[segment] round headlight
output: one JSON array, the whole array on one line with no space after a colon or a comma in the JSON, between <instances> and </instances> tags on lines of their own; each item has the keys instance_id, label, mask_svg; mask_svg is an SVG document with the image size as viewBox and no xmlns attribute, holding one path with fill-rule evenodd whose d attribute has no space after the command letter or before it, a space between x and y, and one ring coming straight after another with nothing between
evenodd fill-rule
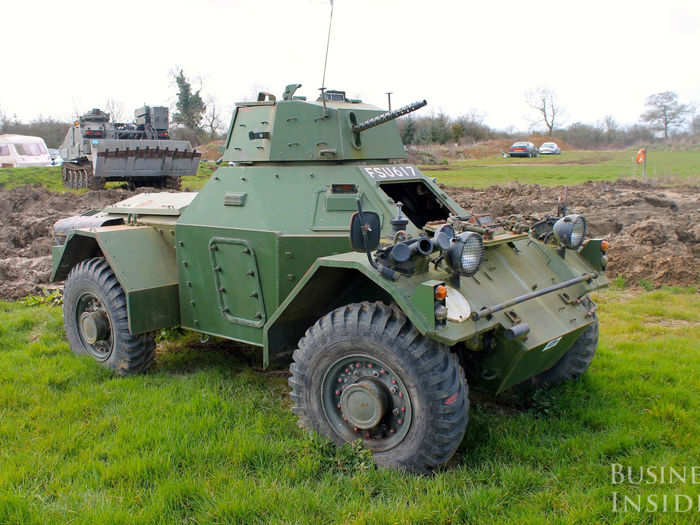
<instances>
[{"instance_id":1,"label":"round headlight","mask_svg":"<svg viewBox=\"0 0 700 525\"><path fill-rule=\"evenodd\" d=\"M465 276L472 276L477 272L483 259L484 250L482 237L478 234L473 232L464 232L456 237L447 252L447 261L452 270Z\"/></svg>"},{"instance_id":2,"label":"round headlight","mask_svg":"<svg viewBox=\"0 0 700 525\"><path fill-rule=\"evenodd\" d=\"M558 220L553 227L553 232L558 242L566 247L570 249L576 249L582 245L586 232L586 218L582 215L568 215Z\"/></svg>"}]
</instances>

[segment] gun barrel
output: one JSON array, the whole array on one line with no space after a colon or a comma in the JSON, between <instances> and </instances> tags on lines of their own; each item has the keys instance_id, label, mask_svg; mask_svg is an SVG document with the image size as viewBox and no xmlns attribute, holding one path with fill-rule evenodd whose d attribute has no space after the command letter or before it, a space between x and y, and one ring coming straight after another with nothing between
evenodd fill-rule
<instances>
[{"instance_id":1,"label":"gun barrel","mask_svg":"<svg viewBox=\"0 0 700 525\"><path fill-rule=\"evenodd\" d=\"M404 115L417 110L428 104L426 100L421 101L415 102L402 107L393 111L389 111L367 120L352 127L352 131L355 133L359 133L371 128L382 124L386 122L400 117Z\"/></svg>"}]
</instances>

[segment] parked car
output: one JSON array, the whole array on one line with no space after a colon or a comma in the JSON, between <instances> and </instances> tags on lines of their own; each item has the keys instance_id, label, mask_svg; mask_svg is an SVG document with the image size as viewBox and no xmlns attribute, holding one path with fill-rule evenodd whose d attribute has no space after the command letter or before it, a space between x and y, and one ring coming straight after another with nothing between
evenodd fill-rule
<instances>
[{"instance_id":1,"label":"parked car","mask_svg":"<svg viewBox=\"0 0 700 525\"><path fill-rule=\"evenodd\" d=\"M539 153L538 149L532 142L522 141L513 144L510 148L508 152L509 156L514 157L537 157Z\"/></svg>"},{"instance_id":2,"label":"parked car","mask_svg":"<svg viewBox=\"0 0 700 525\"><path fill-rule=\"evenodd\" d=\"M52 164L50 156L44 140L39 137L27 136L10 134L0 135L0 167L28 167L51 166Z\"/></svg>"},{"instance_id":3,"label":"parked car","mask_svg":"<svg viewBox=\"0 0 700 525\"><path fill-rule=\"evenodd\" d=\"M54 166L62 166L63 164L63 159L58 149L48 149L51 161L51 165Z\"/></svg>"},{"instance_id":4,"label":"parked car","mask_svg":"<svg viewBox=\"0 0 700 525\"><path fill-rule=\"evenodd\" d=\"M544 142L539 148L539 154L546 155L560 155L561 153L560 147L554 142Z\"/></svg>"}]
</instances>

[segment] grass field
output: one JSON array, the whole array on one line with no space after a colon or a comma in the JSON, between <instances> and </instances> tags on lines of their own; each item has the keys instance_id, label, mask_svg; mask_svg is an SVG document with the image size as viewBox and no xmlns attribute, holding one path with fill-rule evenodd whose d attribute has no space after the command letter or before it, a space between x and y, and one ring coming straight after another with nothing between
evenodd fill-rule
<instances>
[{"instance_id":1,"label":"grass field","mask_svg":"<svg viewBox=\"0 0 700 525\"><path fill-rule=\"evenodd\" d=\"M439 182L451 186L464 186L483 187L495 184L503 184L514 181L524 184L538 184L547 186L580 184L590 180L613 180L626 177L641 177L641 167L634 162L635 151L575 151L565 152L560 156L542 156L538 158L505 158L498 156L481 159L457 161L449 164L446 170L441 166L436 169L426 166L421 168L428 174L437 177ZM672 179L676 182L697 181L700 176L700 151L666 152L651 151L647 157L647 178L656 178Z\"/></svg>"},{"instance_id":2,"label":"grass field","mask_svg":"<svg viewBox=\"0 0 700 525\"><path fill-rule=\"evenodd\" d=\"M205 350L189 335L163 343L154 368L143 376L118 380L86 358L74 358L64 341L60 307L0 303L0 524L191 523L581 523L700 522L700 513L613 512L613 491L644 503L648 495L698 494L699 485L612 485L610 464L684 466L700 465L700 296L695 289L665 289L649 292L610 289L596 294L602 331L598 355L588 373L580 381L549 391L539 391L528 400L472 393L473 409L467 434L452 464L431 478L375 469L364 451L348 446L338 449L301 431L290 411L285 374L261 372L249 367L250 354L233 345L208 345Z\"/></svg>"},{"instance_id":3,"label":"grass field","mask_svg":"<svg viewBox=\"0 0 700 525\"><path fill-rule=\"evenodd\" d=\"M591 180L613 180L626 177L641 177L641 167L634 162L635 151L577 151L565 152L560 156L544 156L537 158L505 158L498 156L472 160L455 161L447 165L420 167L427 175L436 177L440 183L452 186L469 186L480 187L517 181L521 183L548 185L575 185ZM697 182L700 178L700 151L683 151L677 152L653 151L648 154L647 178L668 179L674 182ZM61 185L60 168L0 169L0 188L10 188L26 184L39 184L52 191L76 191L66 189ZM183 177L182 187L194 191L199 191L217 167L214 163L201 163L197 176ZM109 183L107 187L118 187L121 183Z\"/></svg>"},{"instance_id":4,"label":"grass field","mask_svg":"<svg viewBox=\"0 0 700 525\"><path fill-rule=\"evenodd\" d=\"M61 167L40 167L38 168L10 168L0 169L0 189L11 189L19 186L28 185L39 185L53 192L86 192L89 190L71 190L63 186L61 178ZM183 177L182 186L197 191L204 185L216 168L216 165L212 163L202 163L199 168L197 175L193 176ZM120 182L109 182L106 187L119 187L125 183Z\"/></svg>"}]
</instances>

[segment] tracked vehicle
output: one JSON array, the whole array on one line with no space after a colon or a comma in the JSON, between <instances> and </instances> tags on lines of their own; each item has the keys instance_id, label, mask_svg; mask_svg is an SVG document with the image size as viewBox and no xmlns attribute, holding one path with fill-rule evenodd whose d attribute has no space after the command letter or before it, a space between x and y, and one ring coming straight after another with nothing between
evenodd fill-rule
<instances>
[{"instance_id":1,"label":"tracked vehicle","mask_svg":"<svg viewBox=\"0 0 700 525\"><path fill-rule=\"evenodd\" d=\"M169 136L169 108L157 106L145 106L135 111L135 121L131 123L111 122L109 114L95 108L80 117L68 131L60 148L61 156L65 159L62 168L62 179L65 186L74 189L84 188L102 189L107 181L126 181L130 187L149 186L161 188L180 189L182 176L196 174L201 154L191 148L189 141L181 140L171 140Z\"/></svg>"},{"instance_id":2,"label":"tracked vehicle","mask_svg":"<svg viewBox=\"0 0 700 525\"><path fill-rule=\"evenodd\" d=\"M263 92L255 102L239 103L233 115L222 164L199 193L140 194L107 208L57 222L52 280L65 280L64 313L66 335L75 354L86 354L118 374L141 373L154 359L154 332L176 326L260 347L264 366L291 357L290 376L291 397L301 425L339 443L361 439L379 465L429 472L452 457L465 433L469 413L468 382L497 393L525 382L534 385L556 384L579 376L588 368L597 346L598 328L594 305L586 294L605 285L605 243L594 239L585 240L585 218L581 215L550 216L534 224L494 222L488 215L469 215L430 178L406 161L395 118L425 105L424 101L390 112L347 98L342 91L327 91L315 102L295 95L299 85L288 86L281 101Z\"/></svg>"}]
</instances>

